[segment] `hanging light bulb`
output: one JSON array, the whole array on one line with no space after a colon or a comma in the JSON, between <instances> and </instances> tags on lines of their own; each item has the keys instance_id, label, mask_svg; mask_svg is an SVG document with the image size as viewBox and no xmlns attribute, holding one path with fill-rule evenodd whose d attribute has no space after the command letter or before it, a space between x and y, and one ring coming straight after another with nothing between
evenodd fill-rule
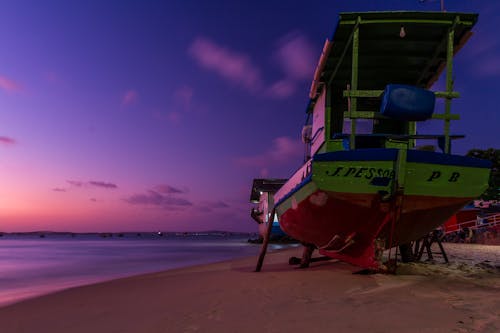
<instances>
[{"instance_id":1,"label":"hanging light bulb","mask_svg":"<svg viewBox=\"0 0 500 333\"><path fill-rule=\"evenodd\" d=\"M404 26L401 26L401 27L399 35L402 39L403 38L406 36L406 32L405 31Z\"/></svg>"}]
</instances>

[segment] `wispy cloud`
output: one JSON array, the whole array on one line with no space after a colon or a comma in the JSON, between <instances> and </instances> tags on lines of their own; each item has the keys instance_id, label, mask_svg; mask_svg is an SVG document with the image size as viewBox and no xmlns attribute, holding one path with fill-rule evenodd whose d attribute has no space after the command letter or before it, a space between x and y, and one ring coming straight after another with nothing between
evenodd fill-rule
<instances>
[{"instance_id":1,"label":"wispy cloud","mask_svg":"<svg viewBox=\"0 0 500 333\"><path fill-rule=\"evenodd\" d=\"M223 201L219 200L220 201L203 201L199 203L196 208L197 211L202 212L208 213L211 212L221 209L225 209L230 207L228 204Z\"/></svg>"},{"instance_id":2,"label":"wispy cloud","mask_svg":"<svg viewBox=\"0 0 500 333\"><path fill-rule=\"evenodd\" d=\"M190 111L191 108L194 91L192 87L185 85L183 85L175 90L173 94L174 103L176 107L182 111Z\"/></svg>"},{"instance_id":3,"label":"wispy cloud","mask_svg":"<svg viewBox=\"0 0 500 333\"><path fill-rule=\"evenodd\" d=\"M202 67L209 70L230 81L254 92L260 89L262 85L262 78L258 67L252 63L248 55L235 51L223 45L218 44L210 39L203 37L198 37L193 41L188 50L189 55Z\"/></svg>"},{"instance_id":4,"label":"wispy cloud","mask_svg":"<svg viewBox=\"0 0 500 333\"><path fill-rule=\"evenodd\" d=\"M154 190L149 190L145 193L134 194L123 200L129 204L136 205L141 205L154 206L164 208L183 208L194 205L188 200L183 198L177 197L167 194L160 193Z\"/></svg>"},{"instance_id":5,"label":"wispy cloud","mask_svg":"<svg viewBox=\"0 0 500 333\"><path fill-rule=\"evenodd\" d=\"M133 90L127 90L122 96L122 106L128 106L136 103L138 99L139 95L137 91Z\"/></svg>"},{"instance_id":6,"label":"wispy cloud","mask_svg":"<svg viewBox=\"0 0 500 333\"><path fill-rule=\"evenodd\" d=\"M84 182L73 180L67 180L66 182L71 185L77 187L82 187L84 184Z\"/></svg>"},{"instance_id":7,"label":"wispy cloud","mask_svg":"<svg viewBox=\"0 0 500 333\"><path fill-rule=\"evenodd\" d=\"M159 185L158 185L153 188L156 192L164 194L177 194L186 193L189 191L186 189L181 189L165 184L161 184Z\"/></svg>"},{"instance_id":8,"label":"wispy cloud","mask_svg":"<svg viewBox=\"0 0 500 333\"><path fill-rule=\"evenodd\" d=\"M1 76L0 74L0 89L4 90L7 92L14 92L22 90L22 86L15 81L4 76Z\"/></svg>"},{"instance_id":9,"label":"wispy cloud","mask_svg":"<svg viewBox=\"0 0 500 333\"><path fill-rule=\"evenodd\" d=\"M119 187L116 184L108 182L100 181L93 180L86 182L75 180L67 180L66 182L71 185L75 187L86 187L88 186L101 188L108 189L115 189Z\"/></svg>"},{"instance_id":10,"label":"wispy cloud","mask_svg":"<svg viewBox=\"0 0 500 333\"><path fill-rule=\"evenodd\" d=\"M193 103L194 89L190 86L186 85L182 85L173 91L172 96L172 110L166 113L166 117L170 123L179 124L182 120L185 114L193 110Z\"/></svg>"},{"instance_id":11,"label":"wispy cloud","mask_svg":"<svg viewBox=\"0 0 500 333\"><path fill-rule=\"evenodd\" d=\"M296 90L296 83L292 80L288 79L285 79L277 81L270 86L266 93L267 96L275 98L286 98L291 96Z\"/></svg>"},{"instance_id":12,"label":"wispy cloud","mask_svg":"<svg viewBox=\"0 0 500 333\"><path fill-rule=\"evenodd\" d=\"M297 140L286 137L279 137L274 139L271 148L261 154L257 155L236 158L235 163L240 166L266 168L272 164L279 165L286 164L295 160L299 161L303 154L303 145L301 140Z\"/></svg>"},{"instance_id":13,"label":"wispy cloud","mask_svg":"<svg viewBox=\"0 0 500 333\"><path fill-rule=\"evenodd\" d=\"M277 64L281 67L287 77L296 80L302 80L304 79L309 80L313 74L316 60L316 54L313 52L314 48L305 36L299 32L292 32L281 38L274 56Z\"/></svg>"},{"instance_id":14,"label":"wispy cloud","mask_svg":"<svg viewBox=\"0 0 500 333\"><path fill-rule=\"evenodd\" d=\"M89 200L92 202L97 202L97 199L95 198L90 198Z\"/></svg>"},{"instance_id":15,"label":"wispy cloud","mask_svg":"<svg viewBox=\"0 0 500 333\"><path fill-rule=\"evenodd\" d=\"M66 189L62 188L53 188L52 191L57 192L66 192Z\"/></svg>"},{"instance_id":16,"label":"wispy cloud","mask_svg":"<svg viewBox=\"0 0 500 333\"><path fill-rule=\"evenodd\" d=\"M223 201L219 200L220 201L203 201L201 204L204 206L214 209L224 208L228 208L229 206L228 204Z\"/></svg>"},{"instance_id":17,"label":"wispy cloud","mask_svg":"<svg viewBox=\"0 0 500 333\"><path fill-rule=\"evenodd\" d=\"M99 181L89 181L88 184L92 186L104 188L109 189L115 189L119 187L116 184L107 182Z\"/></svg>"},{"instance_id":18,"label":"wispy cloud","mask_svg":"<svg viewBox=\"0 0 500 333\"><path fill-rule=\"evenodd\" d=\"M10 137L4 136L0 136L0 143L4 145L13 145L17 143L16 140Z\"/></svg>"},{"instance_id":19,"label":"wispy cloud","mask_svg":"<svg viewBox=\"0 0 500 333\"><path fill-rule=\"evenodd\" d=\"M477 62L475 74L483 77L486 76L500 76L500 59L496 57L492 57L488 56L484 58L483 57L482 61Z\"/></svg>"},{"instance_id":20,"label":"wispy cloud","mask_svg":"<svg viewBox=\"0 0 500 333\"><path fill-rule=\"evenodd\" d=\"M500 51L500 41L497 35L497 18L494 16L500 8L500 3L491 1L482 5L480 19L474 29L474 33L468 42L459 53L464 57L471 75L481 78L488 77L500 77L500 60L497 58Z\"/></svg>"},{"instance_id":21,"label":"wispy cloud","mask_svg":"<svg viewBox=\"0 0 500 333\"><path fill-rule=\"evenodd\" d=\"M269 177L270 173L268 168L264 167L265 168L262 168L259 172L260 177L265 178Z\"/></svg>"},{"instance_id":22,"label":"wispy cloud","mask_svg":"<svg viewBox=\"0 0 500 333\"><path fill-rule=\"evenodd\" d=\"M181 120L182 117L180 112L176 111L172 111L168 113L167 116L168 121L175 124L179 124Z\"/></svg>"},{"instance_id":23,"label":"wispy cloud","mask_svg":"<svg viewBox=\"0 0 500 333\"><path fill-rule=\"evenodd\" d=\"M310 79L313 73L316 58L311 44L303 34L298 32L292 32L281 38L272 54L277 67L282 70L284 77L270 84L266 83L261 73L261 69L251 61L250 55L238 52L205 37L199 37L193 41L188 50L189 55L202 67L216 73L221 77L246 89L252 93L260 93L267 98L276 98L280 99L290 97L295 91L298 82L305 79Z\"/></svg>"}]
</instances>

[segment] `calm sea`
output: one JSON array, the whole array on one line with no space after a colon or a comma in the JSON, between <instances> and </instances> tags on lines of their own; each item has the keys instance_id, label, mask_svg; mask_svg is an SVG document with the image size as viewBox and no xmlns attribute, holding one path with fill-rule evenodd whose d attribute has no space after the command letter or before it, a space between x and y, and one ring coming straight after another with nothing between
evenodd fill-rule
<instances>
[{"instance_id":1,"label":"calm sea","mask_svg":"<svg viewBox=\"0 0 500 333\"><path fill-rule=\"evenodd\" d=\"M121 237L102 238L97 235L48 235L42 239L38 235L28 236L3 235L0 239L0 306L16 302L28 298L76 286L99 282L116 278L206 263L210 263L240 257L257 255L261 245L247 243L248 236L234 236L220 235L160 236L149 234L126 234ZM282 247L279 245L271 245L270 250Z\"/></svg>"}]
</instances>

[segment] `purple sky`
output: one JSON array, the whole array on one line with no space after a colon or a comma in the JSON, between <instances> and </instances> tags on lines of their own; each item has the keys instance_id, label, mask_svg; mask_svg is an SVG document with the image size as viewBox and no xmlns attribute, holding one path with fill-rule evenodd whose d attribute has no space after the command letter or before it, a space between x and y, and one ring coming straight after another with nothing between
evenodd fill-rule
<instances>
[{"instance_id":1,"label":"purple sky","mask_svg":"<svg viewBox=\"0 0 500 333\"><path fill-rule=\"evenodd\" d=\"M439 10L439 1L311 1L30 1L1 1L0 29L0 231L61 230L75 231L194 230L222 229L236 231L256 231L256 226L249 216L249 197L252 178L257 177L288 177L302 163L303 149L299 135L304 122L310 82L325 39L332 36L339 12L381 10ZM454 1L445 2L447 11L479 12L480 16L473 37L456 58L455 87L463 96L454 102L452 110L461 114L462 120L451 124L453 132L468 136L453 147L454 153L464 153L471 148L499 147L499 117L497 111L500 72L499 3L495 1Z\"/></svg>"}]
</instances>

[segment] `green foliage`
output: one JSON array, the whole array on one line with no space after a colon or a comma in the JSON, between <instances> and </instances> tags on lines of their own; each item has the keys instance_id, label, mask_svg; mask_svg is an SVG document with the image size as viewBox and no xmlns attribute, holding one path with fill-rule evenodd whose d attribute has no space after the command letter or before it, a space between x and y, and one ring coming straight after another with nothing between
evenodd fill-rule
<instances>
[{"instance_id":1,"label":"green foliage","mask_svg":"<svg viewBox=\"0 0 500 333\"><path fill-rule=\"evenodd\" d=\"M423 146L418 146L417 145L416 150L428 151L435 152L436 151L436 147L433 145L421 145Z\"/></svg>"},{"instance_id":2,"label":"green foliage","mask_svg":"<svg viewBox=\"0 0 500 333\"><path fill-rule=\"evenodd\" d=\"M500 200L500 150L498 149L490 148L486 150L474 149L470 150L466 155L472 157L489 160L493 163L492 165L488 189L482 194L481 199L486 200Z\"/></svg>"}]
</instances>

